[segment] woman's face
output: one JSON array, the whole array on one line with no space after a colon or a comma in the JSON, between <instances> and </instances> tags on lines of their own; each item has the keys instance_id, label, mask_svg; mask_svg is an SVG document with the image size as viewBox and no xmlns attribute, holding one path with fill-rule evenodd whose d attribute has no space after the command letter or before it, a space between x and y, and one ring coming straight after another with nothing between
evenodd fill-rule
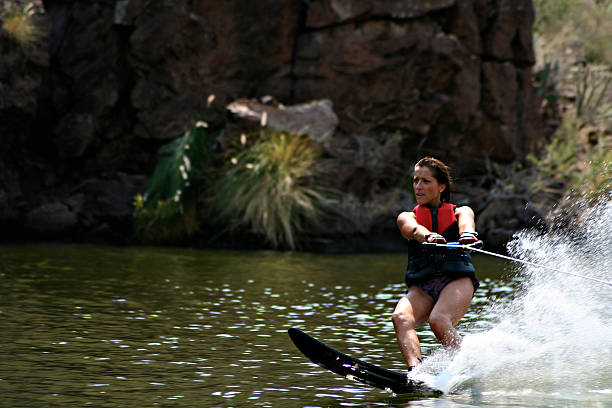
<instances>
[{"instance_id":1,"label":"woman's face","mask_svg":"<svg viewBox=\"0 0 612 408\"><path fill-rule=\"evenodd\" d=\"M415 167L414 177L413 182L416 201L420 205L427 205L433 207L438 207L441 202L441 193L445 190L446 186L445 184L440 184L433 175L433 171L427 167Z\"/></svg>"}]
</instances>

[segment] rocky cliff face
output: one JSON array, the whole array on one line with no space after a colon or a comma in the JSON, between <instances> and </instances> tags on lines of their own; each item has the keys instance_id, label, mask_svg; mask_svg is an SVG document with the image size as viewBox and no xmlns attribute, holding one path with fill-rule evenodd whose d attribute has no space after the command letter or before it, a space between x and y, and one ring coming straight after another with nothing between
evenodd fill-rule
<instances>
[{"instance_id":1,"label":"rocky cliff face","mask_svg":"<svg viewBox=\"0 0 612 408\"><path fill-rule=\"evenodd\" d=\"M225 128L228 118L227 105L240 98L260 98L268 95L287 105L328 98L339 120L334 138L359 138L387 132L402 132L401 151L393 153L400 162L411 163L422 154L433 154L453 164L462 180L483 174L485 159L503 163L522 159L543 137L539 98L533 89L531 68L534 63L531 32L533 17L532 0L434 0L426 2L399 0L329 0L307 1L183 0L156 2L144 0L104 0L91 2L45 0L38 4L37 20L46 33L33 48L17 48L4 31L0 40L3 64L0 68L0 132L4 144L0 150L0 221L27 236L124 237L131 213L131 201L153 168L157 147L180 134L197 119L206 119L212 128ZM355 167L346 169L345 180L359 177ZM472 205L484 205L488 197L476 197Z\"/></svg>"}]
</instances>

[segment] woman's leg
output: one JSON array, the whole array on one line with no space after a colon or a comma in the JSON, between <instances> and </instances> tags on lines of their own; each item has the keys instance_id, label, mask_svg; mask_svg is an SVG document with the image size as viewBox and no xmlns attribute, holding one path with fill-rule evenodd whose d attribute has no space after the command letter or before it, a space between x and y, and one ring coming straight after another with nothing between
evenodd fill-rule
<instances>
[{"instance_id":1,"label":"woman's leg","mask_svg":"<svg viewBox=\"0 0 612 408\"><path fill-rule=\"evenodd\" d=\"M409 366L414 366L418 364L421 357L421 352L419 340L415 329L417 325L422 324L426 321L434 305L433 301L430 296L417 287L411 286L406 296L405 296L398 302L392 316L392 320L395 328L397 339L402 355Z\"/></svg>"},{"instance_id":2,"label":"woman's leg","mask_svg":"<svg viewBox=\"0 0 612 408\"><path fill-rule=\"evenodd\" d=\"M472 280L468 277L454 280L447 284L441 292L439 298L429 316L429 322L432 330L438 339L444 346L452 348L459 348L461 341L461 337L454 327L465 314L470 305L474 291Z\"/></svg>"}]
</instances>

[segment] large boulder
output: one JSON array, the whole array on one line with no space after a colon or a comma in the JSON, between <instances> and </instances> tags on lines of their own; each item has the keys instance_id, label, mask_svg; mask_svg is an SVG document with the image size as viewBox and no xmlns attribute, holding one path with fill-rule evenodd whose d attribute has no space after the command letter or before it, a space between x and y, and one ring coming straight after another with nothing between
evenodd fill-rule
<instances>
[{"instance_id":1,"label":"large boulder","mask_svg":"<svg viewBox=\"0 0 612 408\"><path fill-rule=\"evenodd\" d=\"M323 145L329 144L338 124L338 119L334 111L330 100L321 100L292 106L278 105L268 105L252 99L240 99L229 104L227 108L238 117L255 122L261 126L274 130L292 133L309 135L312 139Z\"/></svg>"},{"instance_id":2,"label":"large boulder","mask_svg":"<svg viewBox=\"0 0 612 408\"><path fill-rule=\"evenodd\" d=\"M70 236L76 228L77 224L77 214L63 203L55 202L46 203L30 211L26 216L25 227L37 238L53 238Z\"/></svg>"}]
</instances>

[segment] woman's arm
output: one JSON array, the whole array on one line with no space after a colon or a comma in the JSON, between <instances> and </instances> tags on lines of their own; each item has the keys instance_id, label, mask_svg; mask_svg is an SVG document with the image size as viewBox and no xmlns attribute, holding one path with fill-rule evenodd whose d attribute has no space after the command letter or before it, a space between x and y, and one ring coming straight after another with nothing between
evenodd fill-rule
<instances>
[{"instance_id":1,"label":"woman's arm","mask_svg":"<svg viewBox=\"0 0 612 408\"><path fill-rule=\"evenodd\" d=\"M412 212L402 212L397 218L397 224L403 237L407 239L413 239L423 243L426 239L426 235L430 233L428 229L419 224L416 220L416 215Z\"/></svg>"},{"instance_id":2,"label":"woman's arm","mask_svg":"<svg viewBox=\"0 0 612 408\"><path fill-rule=\"evenodd\" d=\"M469 206L456 207L455 214L458 220L459 233L461 234L465 232L476 232L476 228L474 218L475 218L473 210Z\"/></svg>"}]
</instances>

